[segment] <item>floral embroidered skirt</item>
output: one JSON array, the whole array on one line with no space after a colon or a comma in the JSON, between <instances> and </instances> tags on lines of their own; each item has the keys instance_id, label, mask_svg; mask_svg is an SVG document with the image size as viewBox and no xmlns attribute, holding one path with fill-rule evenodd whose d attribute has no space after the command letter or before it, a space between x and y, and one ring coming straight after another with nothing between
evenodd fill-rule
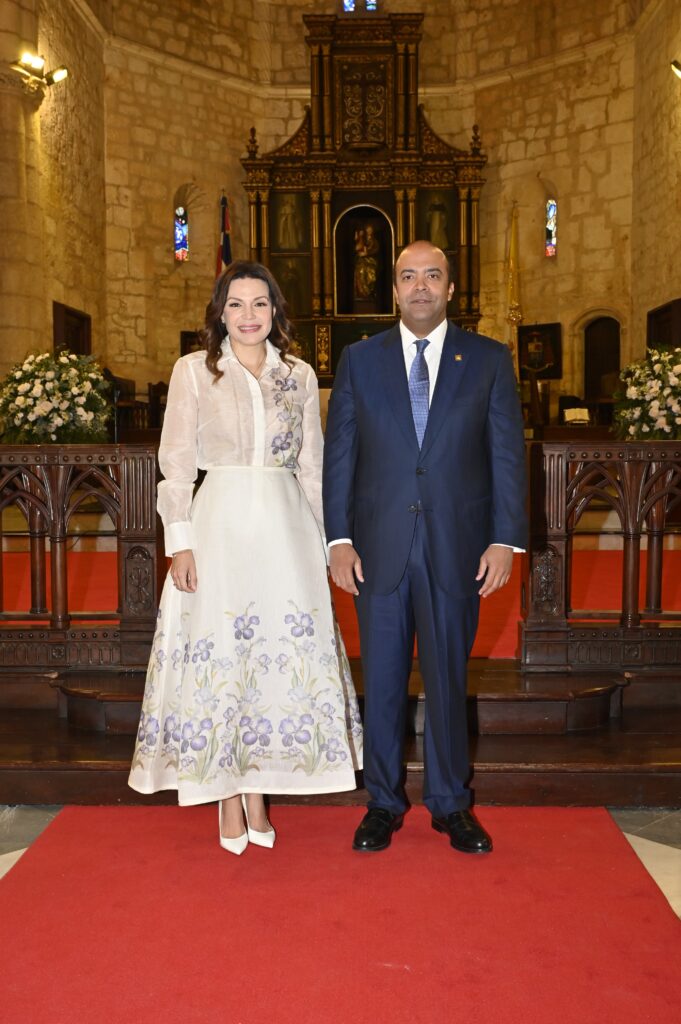
<instances>
[{"instance_id":1,"label":"floral embroidered skirt","mask_svg":"<svg viewBox=\"0 0 681 1024\"><path fill-rule=\"evenodd\" d=\"M226 467L209 470L193 502L191 517L196 537L197 591L193 594L177 592L168 575L162 594L129 784L142 794L177 788L179 804L197 804L247 792L298 794L354 790L356 769L361 767L361 723L348 663L331 604L322 538L308 503L295 477L288 470L262 467Z\"/></svg>"}]
</instances>

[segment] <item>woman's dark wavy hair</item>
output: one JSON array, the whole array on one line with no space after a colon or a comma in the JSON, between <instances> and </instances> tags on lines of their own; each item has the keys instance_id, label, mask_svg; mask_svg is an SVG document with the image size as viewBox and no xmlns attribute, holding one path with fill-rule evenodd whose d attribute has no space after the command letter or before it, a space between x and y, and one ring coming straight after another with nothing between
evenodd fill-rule
<instances>
[{"instance_id":1,"label":"woman's dark wavy hair","mask_svg":"<svg viewBox=\"0 0 681 1024\"><path fill-rule=\"evenodd\" d=\"M206 352L206 366L214 376L216 381L223 376L223 371L218 369L217 364L222 354L221 346L227 332L222 321L222 316L232 282L241 279L254 279L262 281L267 287L270 300L275 310L269 340L279 351L282 360L290 369L291 363L287 355L294 343L295 329L288 319L285 299L275 279L267 267L259 263L242 260L235 260L217 278L211 298L206 308L205 327L201 332L201 339Z\"/></svg>"}]
</instances>

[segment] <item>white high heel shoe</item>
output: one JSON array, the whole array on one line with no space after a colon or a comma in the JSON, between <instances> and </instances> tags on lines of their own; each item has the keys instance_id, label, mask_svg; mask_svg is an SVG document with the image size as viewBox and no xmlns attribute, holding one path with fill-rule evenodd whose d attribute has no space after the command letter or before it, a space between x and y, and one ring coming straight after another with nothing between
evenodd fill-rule
<instances>
[{"instance_id":1,"label":"white high heel shoe","mask_svg":"<svg viewBox=\"0 0 681 1024\"><path fill-rule=\"evenodd\" d=\"M241 797L247 828L247 840L251 843L258 846L271 849L274 845L276 837L276 832L268 820L269 829L263 832L252 829L249 822L248 815L246 797L243 793Z\"/></svg>"},{"instance_id":2,"label":"white high heel shoe","mask_svg":"<svg viewBox=\"0 0 681 1024\"><path fill-rule=\"evenodd\" d=\"M240 856L246 850L249 840L248 835L248 831L244 833L240 836L235 838L230 838L222 836L222 801L218 800L219 816L219 838L220 846L235 855Z\"/></svg>"}]
</instances>

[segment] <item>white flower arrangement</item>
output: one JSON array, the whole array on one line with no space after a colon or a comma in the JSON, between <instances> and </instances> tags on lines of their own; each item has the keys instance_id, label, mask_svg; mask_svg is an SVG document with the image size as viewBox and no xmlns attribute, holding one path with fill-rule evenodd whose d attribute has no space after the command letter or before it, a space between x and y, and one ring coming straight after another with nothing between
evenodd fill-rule
<instances>
[{"instance_id":1,"label":"white flower arrangement","mask_svg":"<svg viewBox=\"0 0 681 1024\"><path fill-rule=\"evenodd\" d=\"M651 349L645 358L626 367L619 373L623 387L615 393L615 429L619 438L631 440L681 440L681 347L663 350Z\"/></svg>"},{"instance_id":2,"label":"white flower arrangement","mask_svg":"<svg viewBox=\"0 0 681 1024\"><path fill-rule=\"evenodd\" d=\"M20 364L15 365L0 385L0 434L4 444L96 443L108 440L107 423L111 410L108 394L110 387L93 357L77 355L64 350L55 355L47 353L29 356Z\"/></svg>"}]
</instances>

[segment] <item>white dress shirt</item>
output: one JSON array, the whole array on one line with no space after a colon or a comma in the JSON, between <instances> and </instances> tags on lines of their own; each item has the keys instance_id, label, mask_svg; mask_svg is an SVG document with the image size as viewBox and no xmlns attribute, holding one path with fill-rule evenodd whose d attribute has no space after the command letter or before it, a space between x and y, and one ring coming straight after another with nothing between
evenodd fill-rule
<instances>
[{"instance_id":1,"label":"white dress shirt","mask_svg":"<svg viewBox=\"0 0 681 1024\"><path fill-rule=\"evenodd\" d=\"M177 360L171 376L158 457L163 480L159 483L157 508L163 522L167 554L197 547L190 515L197 470L231 466L277 467L294 473L307 498L323 536L321 481L323 442L319 413L318 383L312 367L295 357L290 357L291 366L284 365L276 348L267 341L265 362L258 380L240 364L226 338L218 365L224 376L217 380L205 365L205 351L194 352Z\"/></svg>"}]
</instances>

